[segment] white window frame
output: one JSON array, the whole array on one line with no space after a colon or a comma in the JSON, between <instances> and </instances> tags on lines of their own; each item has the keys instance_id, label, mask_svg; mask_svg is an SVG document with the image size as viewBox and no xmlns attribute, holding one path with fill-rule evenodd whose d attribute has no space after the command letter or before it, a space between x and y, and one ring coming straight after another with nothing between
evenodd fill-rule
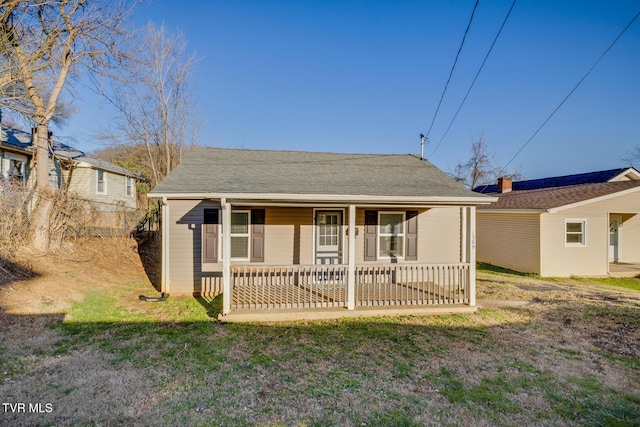
<instances>
[{"instance_id":1,"label":"white window frame","mask_svg":"<svg viewBox=\"0 0 640 427\"><path fill-rule=\"evenodd\" d=\"M229 257L233 261L249 261L251 252L251 210L232 210L231 213L232 213L231 218L232 218L234 213L247 213L247 233L234 233L230 229L230 239L233 239L233 237L247 237L247 252L246 257Z\"/></svg>"},{"instance_id":2,"label":"white window frame","mask_svg":"<svg viewBox=\"0 0 640 427\"><path fill-rule=\"evenodd\" d=\"M125 177L125 196L128 197L134 197L135 191L134 181L132 177L126 176ZM129 189L131 190L129 194Z\"/></svg>"},{"instance_id":3,"label":"white window frame","mask_svg":"<svg viewBox=\"0 0 640 427\"><path fill-rule=\"evenodd\" d=\"M406 242L406 211L378 211L377 240L377 259L382 259L386 260L397 259L401 260L405 258ZM386 237L388 236L402 236L402 255L390 256L385 256L381 255L381 237ZM402 217L402 234L392 233L382 233L381 231L382 225L381 216L390 214L401 215Z\"/></svg>"},{"instance_id":4,"label":"white window frame","mask_svg":"<svg viewBox=\"0 0 640 427\"><path fill-rule=\"evenodd\" d=\"M107 193L107 172L101 169L96 169L96 194L106 195ZM104 185L103 186L103 191L100 191L99 188L100 179L99 178L101 172L102 174L103 179L102 181Z\"/></svg>"},{"instance_id":5,"label":"white window frame","mask_svg":"<svg viewBox=\"0 0 640 427\"><path fill-rule=\"evenodd\" d=\"M587 247L587 219L581 218L575 219L569 218L565 218L564 229L564 237L565 247ZM575 232L567 232L567 225L570 223L580 223L582 227L581 233ZM574 235L581 234L582 236L581 242L567 242L567 236L570 234Z\"/></svg>"}]
</instances>

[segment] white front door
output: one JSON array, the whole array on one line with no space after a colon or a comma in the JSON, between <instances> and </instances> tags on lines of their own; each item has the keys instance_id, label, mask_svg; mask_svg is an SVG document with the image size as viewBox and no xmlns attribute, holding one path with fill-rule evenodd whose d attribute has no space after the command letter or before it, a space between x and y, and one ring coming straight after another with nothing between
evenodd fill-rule
<instances>
[{"instance_id":1,"label":"white front door","mask_svg":"<svg viewBox=\"0 0 640 427\"><path fill-rule=\"evenodd\" d=\"M316 211L315 226L315 264L342 264L342 221L343 211Z\"/></svg>"},{"instance_id":2,"label":"white front door","mask_svg":"<svg viewBox=\"0 0 640 427\"><path fill-rule=\"evenodd\" d=\"M610 216L609 231L609 261L616 262L620 260L620 254L619 239L620 241L619 229L622 221L620 217Z\"/></svg>"}]
</instances>

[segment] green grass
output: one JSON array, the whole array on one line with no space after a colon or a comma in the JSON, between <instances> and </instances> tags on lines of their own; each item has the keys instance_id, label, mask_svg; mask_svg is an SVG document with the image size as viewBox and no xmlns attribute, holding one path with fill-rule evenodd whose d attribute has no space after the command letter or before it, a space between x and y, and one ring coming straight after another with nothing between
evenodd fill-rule
<instances>
[{"instance_id":1,"label":"green grass","mask_svg":"<svg viewBox=\"0 0 640 427\"><path fill-rule=\"evenodd\" d=\"M220 299L170 298L166 302L143 305L143 310L125 302L126 290L86 291L85 299L72 305L65 321L52 326L60 335L53 349L38 356L43 359L64 360L98 351L108 360L110 372L144 372L145 383L139 385L149 397L154 423L169 425L336 425L413 426L429 424L540 425L572 424L597 425L633 425L640 410L640 396L605 387L601 377L560 375L537 361L549 358L573 364L582 364L583 353L564 345L556 348L543 344L534 352L517 350L521 335L542 333L546 330L530 312L483 310L477 314L427 317L388 317L310 322L304 321L270 324L221 324L212 317L219 308ZM636 308L612 306L584 306L580 316L574 315L574 322L590 323L615 319L637 325L640 321ZM57 408L84 390L85 384L65 381L63 385L47 386L55 395ZM624 357L621 363L604 353L592 356L612 361L627 375L637 377L638 357ZM109 411L81 421L87 425L114 424ZM8 348L0 346L0 363L14 356ZM63 418L61 424L74 422ZM111 410L130 411L127 407Z\"/></svg>"},{"instance_id":2,"label":"green grass","mask_svg":"<svg viewBox=\"0 0 640 427\"><path fill-rule=\"evenodd\" d=\"M607 278L579 278L579 280L582 280L597 283L603 283L608 285L622 288L636 291L640 291L640 279L636 278L623 277L619 278L613 277L609 277Z\"/></svg>"}]
</instances>

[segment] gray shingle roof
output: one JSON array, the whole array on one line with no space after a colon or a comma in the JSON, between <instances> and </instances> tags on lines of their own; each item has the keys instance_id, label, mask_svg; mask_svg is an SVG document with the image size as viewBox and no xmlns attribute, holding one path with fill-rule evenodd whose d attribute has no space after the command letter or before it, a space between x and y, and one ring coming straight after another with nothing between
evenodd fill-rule
<instances>
[{"instance_id":1,"label":"gray shingle roof","mask_svg":"<svg viewBox=\"0 0 640 427\"><path fill-rule=\"evenodd\" d=\"M617 182L611 182L577 185L553 188L533 190L514 191L506 193L498 194L499 198L498 201L488 205L480 207L480 209L552 209L600 197L635 188L640 186L640 181L621 181Z\"/></svg>"},{"instance_id":2,"label":"gray shingle roof","mask_svg":"<svg viewBox=\"0 0 640 427\"><path fill-rule=\"evenodd\" d=\"M279 194L390 196L425 197L470 197L481 199L485 197L465 188L429 162L410 155L349 154L318 152L253 150L198 147L192 150L182 163L154 188L151 195L176 194Z\"/></svg>"}]
</instances>

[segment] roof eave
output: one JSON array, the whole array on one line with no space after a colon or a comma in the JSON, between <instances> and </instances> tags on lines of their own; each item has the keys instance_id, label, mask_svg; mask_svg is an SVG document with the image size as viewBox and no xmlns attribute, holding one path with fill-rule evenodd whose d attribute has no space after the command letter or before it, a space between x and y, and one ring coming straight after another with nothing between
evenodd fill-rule
<instances>
[{"instance_id":1,"label":"roof eave","mask_svg":"<svg viewBox=\"0 0 640 427\"><path fill-rule=\"evenodd\" d=\"M483 196L479 197L462 197L448 196L444 197L436 196L388 196L354 195L308 194L257 193L178 193L150 192L147 197L156 198L179 199L218 199L225 198L229 200L277 201L332 203L338 202L349 203L403 204L408 205L422 205L429 204L452 205L483 205L492 203L498 200L496 197Z\"/></svg>"}]
</instances>

